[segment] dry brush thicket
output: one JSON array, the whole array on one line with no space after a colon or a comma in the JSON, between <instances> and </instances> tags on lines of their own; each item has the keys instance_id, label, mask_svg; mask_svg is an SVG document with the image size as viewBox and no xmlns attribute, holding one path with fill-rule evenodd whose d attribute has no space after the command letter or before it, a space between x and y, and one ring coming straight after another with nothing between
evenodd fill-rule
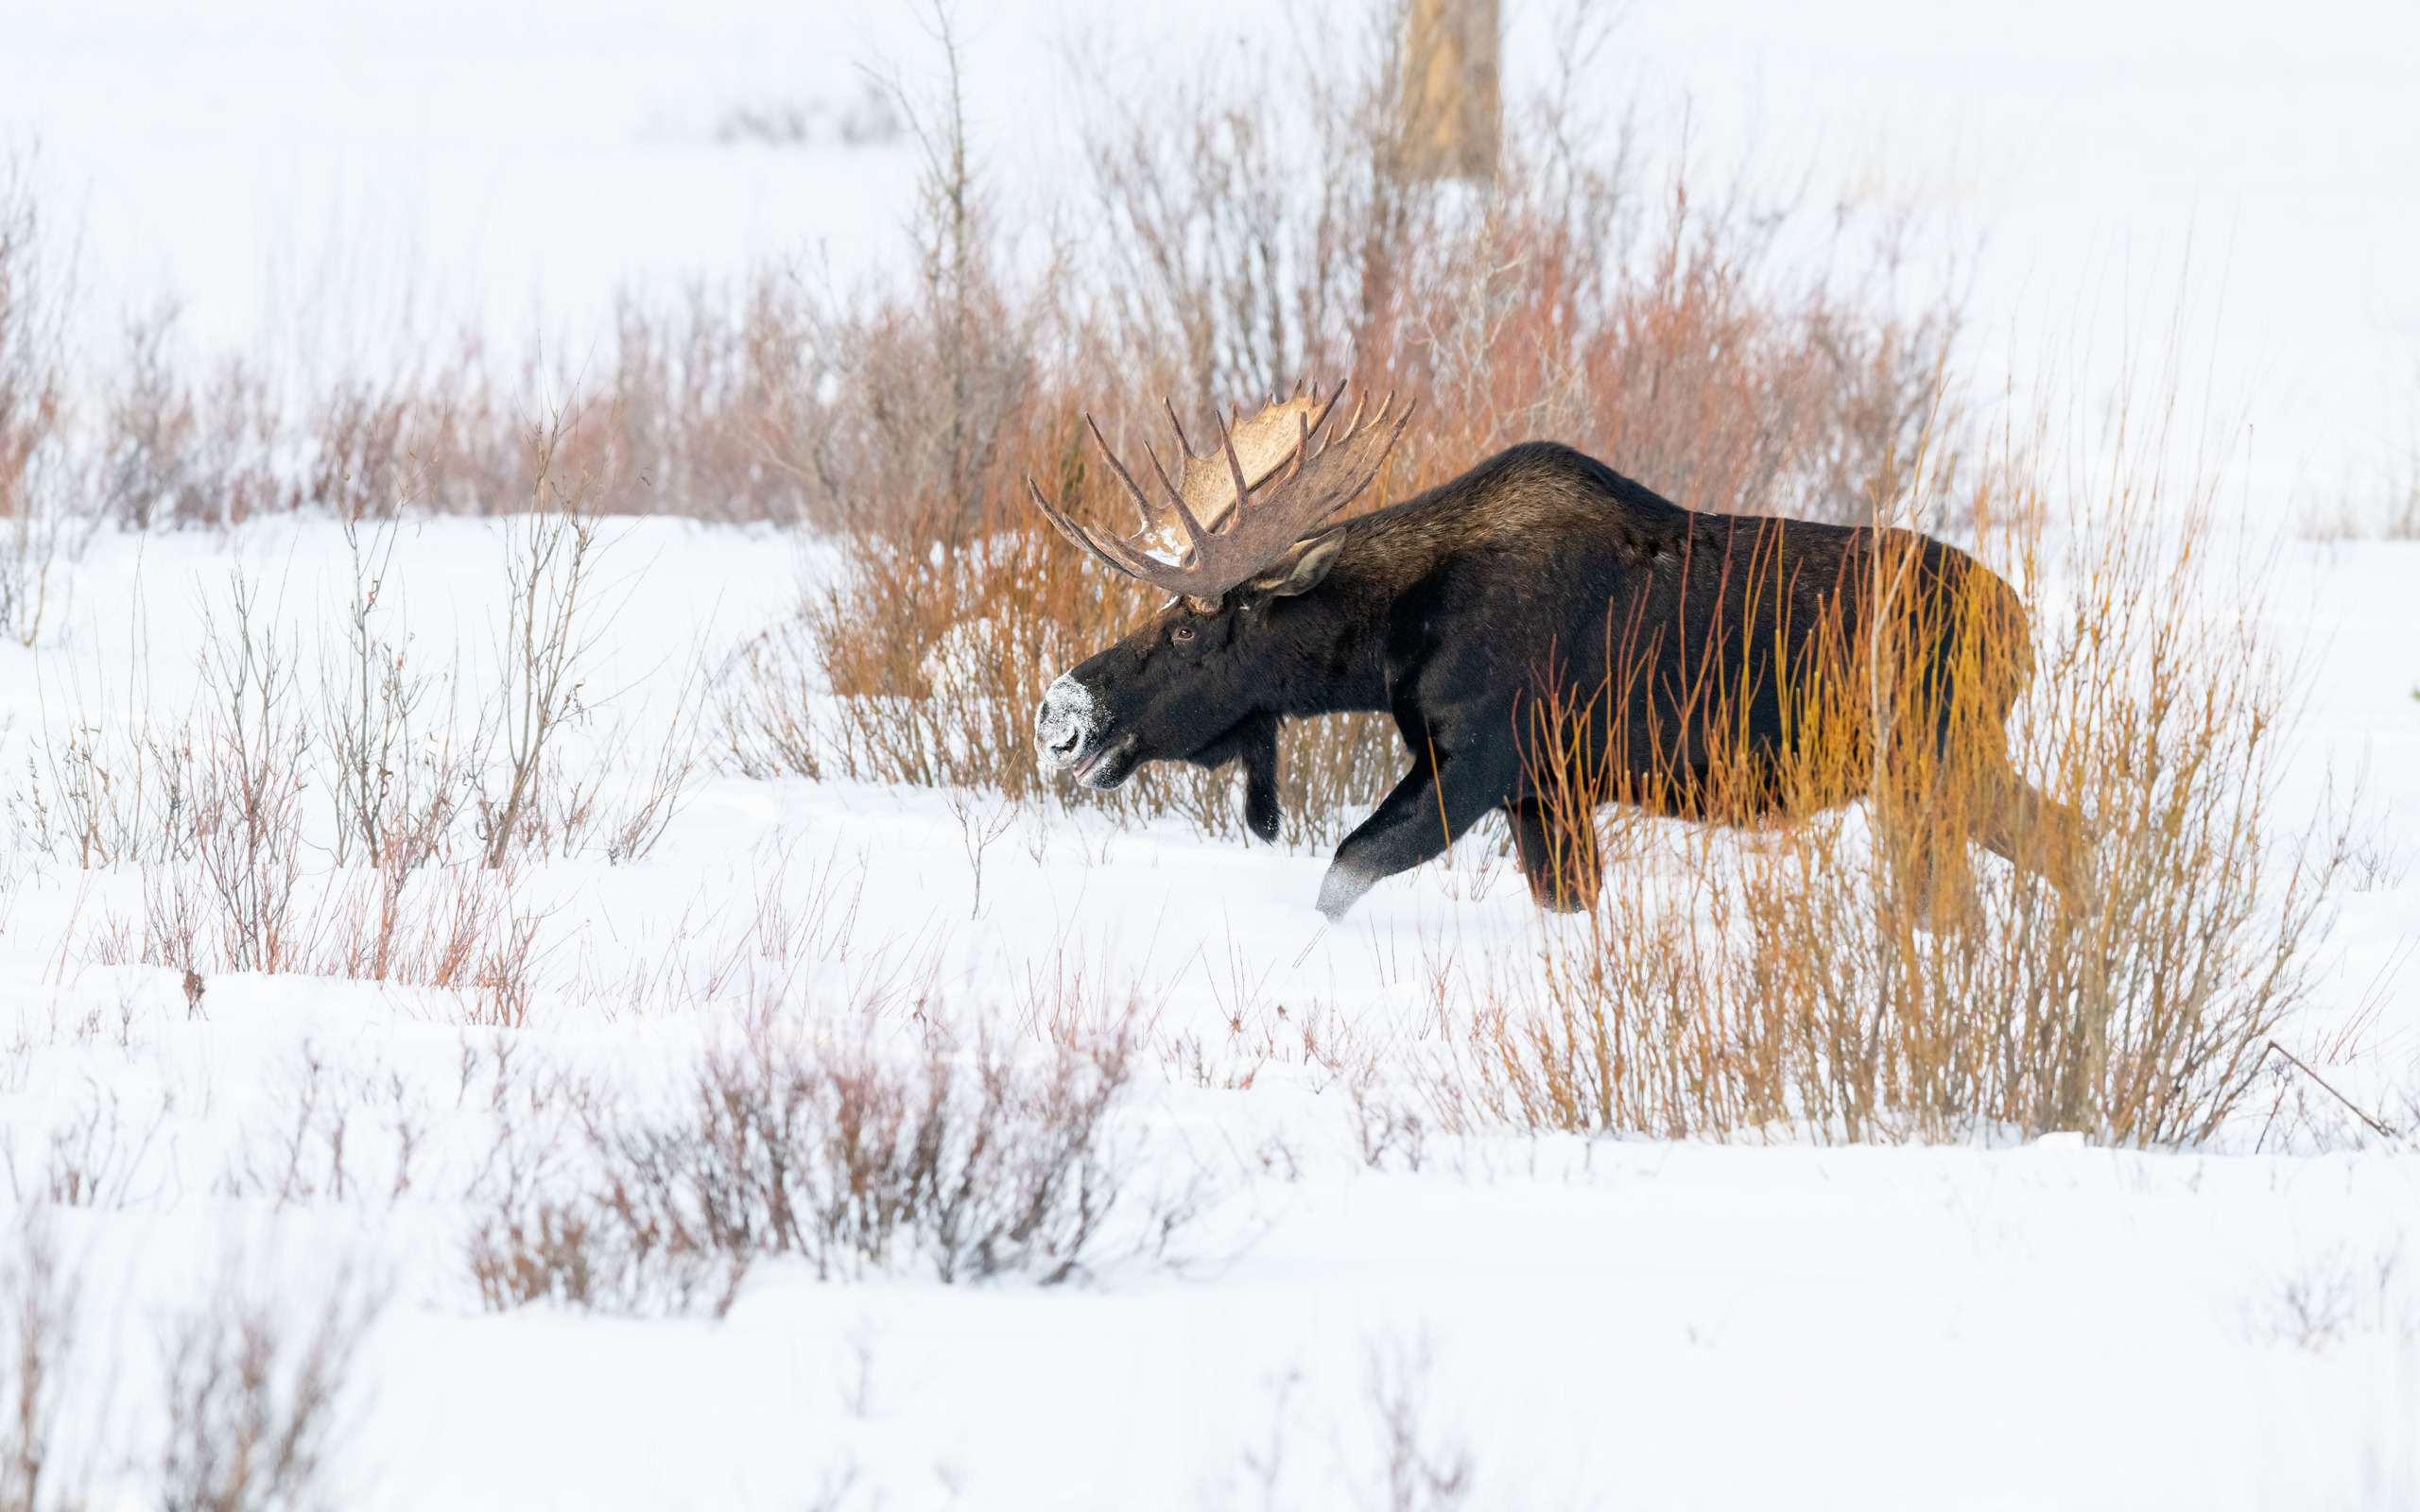
<instances>
[{"instance_id":1,"label":"dry brush thicket","mask_svg":"<svg viewBox=\"0 0 2420 1512\"><path fill-rule=\"evenodd\" d=\"M409 627L401 583L391 582L392 527L349 521L350 568L332 602L300 609L240 567L207 595L191 698L182 707L157 696L149 654L139 640L119 686L102 669L74 668L44 689L46 708L6 808L13 848L89 871L130 872L140 878L140 905L130 916L105 909L79 943L86 962L140 963L191 972L308 973L431 988L458 994L470 1021L517 1025L527 1018L543 910L521 885L527 868L553 855L633 863L662 839L704 754L698 715L679 710L642 744L614 712L589 710L579 696L600 624L614 606L597 592L597 520L572 501L542 494L542 507L507 522L501 555L508 597L494 647L436 664Z\"/></svg>"},{"instance_id":2,"label":"dry brush thicket","mask_svg":"<svg viewBox=\"0 0 2420 1512\"><path fill-rule=\"evenodd\" d=\"M620 1313L726 1312L757 1261L792 1256L827 1280L925 1269L944 1284L1019 1275L1048 1285L1137 1253L1161 1260L1207 1198L1208 1183L1151 1142L1123 1108L1140 1032L1131 1014L1098 1030L1036 1045L981 1024L956 1029L930 1002L905 1022L864 1002L838 1018L814 1019L766 1003L729 1041L708 1048L677 1084L655 1091L562 1077L505 1098L468 1258L482 1298L496 1310L544 1300Z\"/></svg>"}]
</instances>

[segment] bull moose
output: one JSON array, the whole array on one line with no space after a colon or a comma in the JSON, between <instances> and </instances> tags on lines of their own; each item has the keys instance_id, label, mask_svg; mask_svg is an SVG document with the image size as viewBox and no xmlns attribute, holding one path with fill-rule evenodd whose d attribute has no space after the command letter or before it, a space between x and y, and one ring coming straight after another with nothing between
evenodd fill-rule
<instances>
[{"instance_id":1,"label":"bull moose","mask_svg":"<svg viewBox=\"0 0 2420 1512\"><path fill-rule=\"evenodd\" d=\"M1123 541L1085 526L1028 485L1054 527L1112 569L1175 595L1148 623L1056 679L1037 714L1039 753L1092 788L1114 789L1149 760L1243 765L1247 826L1267 841L1278 834L1277 735L1281 719L1359 710L1391 713L1409 750L1409 770L1337 850L1317 903L1334 920L1378 881L1426 863L1492 810L1505 811L1531 895L1549 909L1585 909L1598 891L1591 809L1617 798L1701 820L1750 822L1809 793L1791 766L1824 691L1894 683L1926 693L1930 712L1893 730L1884 699L1836 697L1858 751L1919 752L1936 788L1949 779L1960 794L1949 818L1913 847L1927 928L1966 885L1969 839L2070 890L2083 864L2079 817L2017 777L2006 754L2005 718L2031 673L2026 616L2012 586L1961 550L1914 532L1685 509L1569 446L1533 441L1509 447L1447 483L1371 513L1329 523L1373 481L1409 419L1392 403L1337 420L1341 385L1324 400L1301 390L1249 419L1219 420L1218 444L1197 456L1172 407L1178 477L1147 447L1157 495L1146 491L1094 424L1094 439L1144 516L1146 530ZM1904 807L1880 801L1897 757L1836 764L1845 775L1812 799L1818 808L1873 793L1880 830ZM1933 606L1901 619L1914 633L1882 634L1884 605ZM1717 782L1725 759L1749 781Z\"/></svg>"}]
</instances>

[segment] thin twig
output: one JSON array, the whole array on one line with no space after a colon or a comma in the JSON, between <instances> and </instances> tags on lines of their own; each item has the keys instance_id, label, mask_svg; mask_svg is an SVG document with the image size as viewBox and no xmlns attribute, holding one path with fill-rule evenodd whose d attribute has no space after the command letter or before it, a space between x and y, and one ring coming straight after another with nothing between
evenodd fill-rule
<instances>
[{"instance_id":1,"label":"thin twig","mask_svg":"<svg viewBox=\"0 0 2420 1512\"><path fill-rule=\"evenodd\" d=\"M2398 1138L2396 1131L2374 1118L2337 1090L2304 1061L2271 1038L2266 1042L2267 1050L2282 1057L2381 1137L2389 1139Z\"/></svg>"}]
</instances>

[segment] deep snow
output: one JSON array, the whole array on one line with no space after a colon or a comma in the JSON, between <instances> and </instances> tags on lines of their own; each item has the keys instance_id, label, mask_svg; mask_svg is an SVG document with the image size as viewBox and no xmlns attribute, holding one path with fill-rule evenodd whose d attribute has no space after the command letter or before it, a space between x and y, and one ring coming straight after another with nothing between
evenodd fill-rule
<instances>
[{"instance_id":1,"label":"deep snow","mask_svg":"<svg viewBox=\"0 0 2420 1512\"><path fill-rule=\"evenodd\" d=\"M978 919L958 822L936 793L709 777L661 850L634 868L557 860L527 874L557 943L528 1030L467 1029L452 994L305 977L210 976L204 1022L190 1022L173 971L83 964L97 921L141 915L141 877L19 853L0 963L20 1031L4 1114L21 1180L38 1183L52 1133L117 1097L125 1128L115 1185L60 1222L109 1337L117 1404L142 1400L160 1320L205 1297L232 1246L243 1268L318 1277L345 1259L381 1271L392 1297L360 1370L370 1397L340 1446L351 1504L409 1506L798 1506L844 1485L855 1504L1034 1507L1252 1504L1277 1435L1279 1505L1350 1505L1379 1484L1377 1389L1409 1389L1425 1444L1470 1453L1472 1505L2392 1507L2418 1487L2420 1165L2401 1151L2114 1153L2065 1137L2007 1148L1765 1148L1436 1134L1367 1161L1347 1079L1307 1064L1289 1036L1307 1020L1348 1053L1416 1046L1430 1018L1424 964L1449 952L1518 954L1534 918L1514 876L1471 858L1383 886L1336 930L1310 908L1323 859L1061 818L1014 824L990 850ZM794 991L828 1004L928 960L938 1000L1013 1018L1074 973L1139 996L1158 1016L1133 1116L1164 1135L1154 1160L1214 1174L1218 1194L1168 1265L1114 1262L1082 1285L941 1286L920 1271L849 1284L768 1263L721 1321L480 1312L463 1260L498 1042L529 1065L597 1065L642 1076L725 1030L743 1005L616 994L641 959L715 959L777 883L799 904L821 883L859 912L804 961ZM10 708L29 711L38 669L106 669L130 653L125 591L140 556L154 702L175 708L199 615L237 559L285 584L285 613L307 627L343 555L333 526L285 521L221 539L101 537L76 570L74 611L42 653L0 653ZM2370 627L2406 624L2420 548L2292 547L2280 582L2322 606L2299 782L2367 753L2384 843L2409 857L2420 713ZM695 628L735 641L785 606L804 562L759 534L652 520L623 525L607 559L648 606L615 616L606 662L663 691ZM428 637L485 637L502 572L495 526L445 521L410 527L399 550ZM382 1087L354 1107L349 1195L272 1196L308 1054ZM2408 873L2400 887L2346 895L2340 961L2304 1034L2324 1037L2401 952L2420 901ZM2409 1051L2420 997L2408 974L2385 983L2377 1038ZM424 1127L409 1191L392 1198L390 1109ZM2399 1053L2345 1071L2369 1096L2407 1084ZM20 715L5 760L22 771L32 719Z\"/></svg>"}]
</instances>

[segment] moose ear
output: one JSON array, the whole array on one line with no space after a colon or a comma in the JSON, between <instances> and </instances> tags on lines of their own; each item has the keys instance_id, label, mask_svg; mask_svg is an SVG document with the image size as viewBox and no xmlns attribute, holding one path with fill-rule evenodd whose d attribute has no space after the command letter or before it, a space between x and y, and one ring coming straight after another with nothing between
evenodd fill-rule
<instances>
[{"instance_id":1,"label":"moose ear","mask_svg":"<svg viewBox=\"0 0 2420 1512\"><path fill-rule=\"evenodd\" d=\"M1258 600L1302 594L1316 587L1329 572L1346 541L1345 531L1334 529L1297 542L1269 569L1245 585L1246 595Z\"/></svg>"}]
</instances>

